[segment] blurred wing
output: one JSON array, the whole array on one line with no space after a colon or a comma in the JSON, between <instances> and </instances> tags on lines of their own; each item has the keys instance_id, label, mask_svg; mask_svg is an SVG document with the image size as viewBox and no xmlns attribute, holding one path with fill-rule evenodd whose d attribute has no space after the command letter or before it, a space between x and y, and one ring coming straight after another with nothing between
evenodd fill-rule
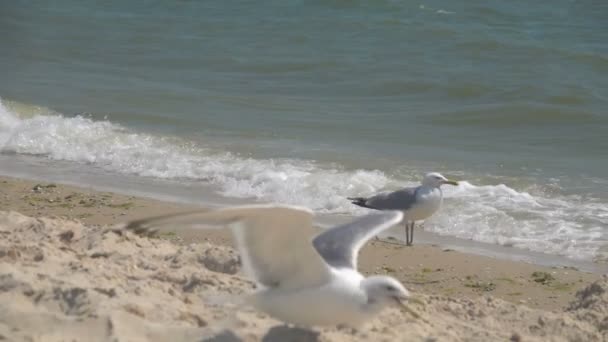
<instances>
[{"instance_id":1,"label":"blurred wing","mask_svg":"<svg viewBox=\"0 0 608 342\"><path fill-rule=\"evenodd\" d=\"M384 193L371 197L366 201L366 205L372 208L382 210L407 210L413 207L416 202L416 195L417 187L411 187L388 193Z\"/></svg>"},{"instance_id":2,"label":"blurred wing","mask_svg":"<svg viewBox=\"0 0 608 342\"><path fill-rule=\"evenodd\" d=\"M330 266L338 268L348 268L357 269L357 263L358 253L361 247L370 239L384 230L400 222L403 216L402 212L398 211L378 211L361 217L352 222L329 229L320 234L313 240L313 244L318 252Z\"/></svg>"},{"instance_id":3,"label":"blurred wing","mask_svg":"<svg viewBox=\"0 0 608 342\"><path fill-rule=\"evenodd\" d=\"M194 218L196 217L212 211L212 209L195 209L195 210L179 212L156 216L147 217L142 219L130 221L123 224L117 224L118 228L121 229L130 230L137 234L148 235L154 235L160 228L168 226L192 226L197 224ZM207 223L209 226L211 223Z\"/></svg>"},{"instance_id":4,"label":"blurred wing","mask_svg":"<svg viewBox=\"0 0 608 342\"><path fill-rule=\"evenodd\" d=\"M140 233L157 230L160 226L177 224L199 229L207 229L210 225L231 227L243 262L243 266L248 275L266 287L297 288L317 286L329 282L330 272L329 267L313 247L310 241L317 233L312 224L312 212L305 208L289 206L261 205L257 206L247 206L189 212L139 220L128 223L124 228Z\"/></svg>"}]
</instances>

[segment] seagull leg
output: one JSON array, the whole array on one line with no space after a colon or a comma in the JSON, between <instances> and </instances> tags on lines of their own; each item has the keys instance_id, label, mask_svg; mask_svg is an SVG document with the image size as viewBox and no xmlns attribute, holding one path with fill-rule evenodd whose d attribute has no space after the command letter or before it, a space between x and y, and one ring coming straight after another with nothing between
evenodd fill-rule
<instances>
[{"instance_id":1,"label":"seagull leg","mask_svg":"<svg viewBox=\"0 0 608 342\"><path fill-rule=\"evenodd\" d=\"M406 227L406 244L409 246L411 246L413 241L413 238L415 221L412 221L408 228L407 224Z\"/></svg>"},{"instance_id":2,"label":"seagull leg","mask_svg":"<svg viewBox=\"0 0 608 342\"><path fill-rule=\"evenodd\" d=\"M409 243L409 238L408 221L406 220L404 220L405 231L406 241L405 241L407 246Z\"/></svg>"},{"instance_id":3,"label":"seagull leg","mask_svg":"<svg viewBox=\"0 0 608 342\"><path fill-rule=\"evenodd\" d=\"M410 231L410 239L409 244L410 246L413 245L414 232L415 222L416 221L412 221Z\"/></svg>"}]
</instances>

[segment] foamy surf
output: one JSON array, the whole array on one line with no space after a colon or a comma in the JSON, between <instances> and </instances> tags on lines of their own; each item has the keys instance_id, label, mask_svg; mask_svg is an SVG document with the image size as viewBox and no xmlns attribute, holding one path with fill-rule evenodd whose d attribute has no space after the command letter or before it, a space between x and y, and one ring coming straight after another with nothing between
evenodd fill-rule
<instances>
[{"instance_id":1,"label":"foamy surf","mask_svg":"<svg viewBox=\"0 0 608 342\"><path fill-rule=\"evenodd\" d=\"M229 152L213 150L191 144L177 138L161 137L131 131L119 125L106 121L96 121L80 116L68 118L57 114L50 114L46 111L28 118L21 118L0 103L0 150L4 152L44 156L51 159L84 163L113 172L160 178L200 180L217 186L221 194L232 197L249 198L285 203L304 205L321 212L330 213L350 213L353 209L343 195L378 191L391 181L383 172L376 170L350 170L322 165L314 162L294 159L263 159L245 158Z\"/></svg>"},{"instance_id":2,"label":"foamy surf","mask_svg":"<svg viewBox=\"0 0 608 342\"><path fill-rule=\"evenodd\" d=\"M368 195L384 190L391 190L401 186L418 184L416 179L401 179L389 176L388 170L350 170L338 165L298 159L260 159L243 157L237 154L208 148L173 137L162 137L133 131L110 121L97 121L82 116L66 117L44 108L7 106L0 102L0 152L36 155L54 160L75 162L117 173L176 180L187 179L213 185L221 195L229 197L250 198L268 202L277 202L307 206L320 213L335 214L359 214L367 210L351 205L345 198L349 196ZM465 181L455 188L445 187L446 200L443 209L425 224L425 229L435 233L565 256L580 260L607 260L608 205L600 200L517 190L503 184L476 186Z\"/></svg>"},{"instance_id":3,"label":"foamy surf","mask_svg":"<svg viewBox=\"0 0 608 342\"><path fill-rule=\"evenodd\" d=\"M427 229L436 233L489 243L528 249L534 251L567 256L579 260L606 260L608 254L601 250L607 243L605 228L608 224L608 206L595 199L583 199L577 196L560 196L552 197L515 190L503 184L497 185L476 186L462 181L459 187L451 191L446 191L446 201L441 214L430 219Z\"/></svg>"}]
</instances>

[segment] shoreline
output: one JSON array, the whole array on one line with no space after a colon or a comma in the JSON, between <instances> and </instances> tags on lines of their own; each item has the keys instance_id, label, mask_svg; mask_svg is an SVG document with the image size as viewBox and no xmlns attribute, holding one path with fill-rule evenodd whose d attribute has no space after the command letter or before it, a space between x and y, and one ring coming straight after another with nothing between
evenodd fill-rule
<instances>
[{"instance_id":1,"label":"shoreline","mask_svg":"<svg viewBox=\"0 0 608 342\"><path fill-rule=\"evenodd\" d=\"M407 288L415 292L459 298L477 298L489 295L514 303L551 311L561 309L574 298L575 292L588 284L601 278L601 273L592 273L569 267L551 267L458 251L453 248L419 243L425 239L418 234L417 244L407 248L400 244L372 240L361 250L360 265L363 272L369 274L388 274L401 280ZM147 216L198 208L202 205L171 202L98 190L93 187L84 187L10 177L0 176L0 211L16 211L32 217L57 217L77 220L92 226L113 224ZM164 236L182 244L208 242L215 245L232 246L231 236L225 231L186 232L177 236L169 231Z\"/></svg>"},{"instance_id":2,"label":"shoreline","mask_svg":"<svg viewBox=\"0 0 608 342\"><path fill-rule=\"evenodd\" d=\"M97 191L113 193L169 203L169 207L177 205L188 207L215 207L250 204L255 199L230 198L219 195L212 186L195 182L162 180L130 175L118 175L100 170L89 170L85 172L75 169L72 163L54 161L52 170L44 166L44 174L40 173L41 165L37 165L40 160L26 156L8 156L0 156L0 177L9 177L37 182L49 182L81 188L89 188ZM564 256L547 254L518 248L487 243L424 231L417 224L415 244L433 245L466 253L512 261L520 261L541 266L574 268L588 272L603 274L608 273L608 263L572 259ZM316 221L320 226L325 227L349 221L353 217L348 214L316 214ZM384 236L400 237L404 235L402 227L396 226L387 231Z\"/></svg>"}]
</instances>

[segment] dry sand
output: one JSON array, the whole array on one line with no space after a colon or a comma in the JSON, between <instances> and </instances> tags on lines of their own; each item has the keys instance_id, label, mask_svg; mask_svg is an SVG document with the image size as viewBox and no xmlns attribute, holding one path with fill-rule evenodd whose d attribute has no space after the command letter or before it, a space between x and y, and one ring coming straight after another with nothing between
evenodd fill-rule
<instances>
[{"instance_id":1,"label":"dry sand","mask_svg":"<svg viewBox=\"0 0 608 342\"><path fill-rule=\"evenodd\" d=\"M360 260L364 273L385 273L399 278L424 304L411 304L420 314L420 319L392 308L356 332L331 328L308 331L291 328L250 309L235 307L239 296L252 290L254 284L239 275L238 254L230 247L231 239L226 233L175 235L167 231L157 239L110 231L106 225L135 218L187 209L186 206L56 184L39 183L4 177L0 179L0 276L0 339L43 341L137 341L264 340L268 341L305 340L337 341L344 340L456 340L559 340L599 341L608 339L608 278L571 269L555 269L444 250L431 246L407 247L375 241L364 248ZM32 218L7 210L14 210L37 218Z\"/></svg>"}]
</instances>

